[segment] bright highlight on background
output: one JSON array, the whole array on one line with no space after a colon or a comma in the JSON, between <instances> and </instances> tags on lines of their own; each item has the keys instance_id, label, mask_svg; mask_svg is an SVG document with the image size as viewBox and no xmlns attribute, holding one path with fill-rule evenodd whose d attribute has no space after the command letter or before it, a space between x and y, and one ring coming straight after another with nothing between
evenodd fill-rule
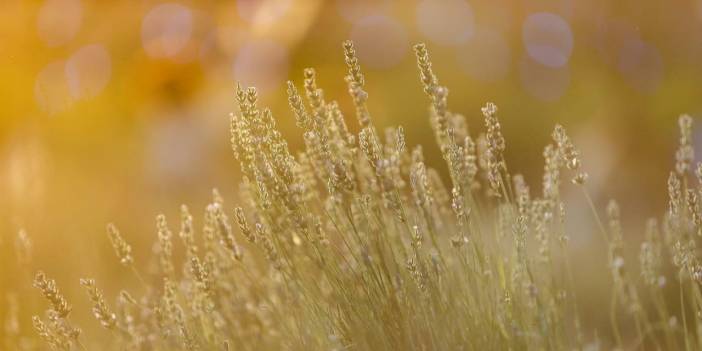
<instances>
[{"instance_id":1,"label":"bright highlight on background","mask_svg":"<svg viewBox=\"0 0 702 351\"><path fill-rule=\"evenodd\" d=\"M378 15L367 16L356 21L350 34L350 38L356 42L359 57L364 60L369 67L379 69L386 69L396 65L402 60L407 53L409 48L409 44L406 32L402 25L395 20L386 16Z\"/></svg>"},{"instance_id":2,"label":"bright highlight on background","mask_svg":"<svg viewBox=\"0 0 702 351\"><path fill-rule=\"evenodd\" d=\"M154 58L167 58L176 56L185 46L190 39L193 24L192 13L188 8L182 5L174 3L165 3L152 8L144 18L141 31L142 41L147 54Z\"/></svg>"},{"instance_id":3,"label":"bright highlight on background","mask_svg":"<svg viewBox=\"0 0 702 351\"><path fill-rule=\"evenodd\" d=\"M48 47L55 47L64 45L74 38L81 26L83 21L83 8L79 0L46 0L39 10L37 17L37 28L39 36Z\"/></svg>"},{"instance_id":4,"label":"bright highlight on background","mask_svg":"<svg viewBox=\"0 0 702 351\"><path fill-rule=\"evenodd\" d=\"M95 96L103 90L109 81L111 76L111 60L108 51L103 45L97 44L91 44L80 48L67 60L65 68L65 74L71 96L76 99L83 97L88 98Z\"/></svg>"},{"instance_id":5,"label":"bright highlight on background","mask_svg":"<svg viewBox=\"0 0 702 351\"><path fill-rule=\"evenodd\" d=\"M573 36L569 25L564 19L557 15L550 13L536 13L528 16L523 25L522 34L524 45L529 56L534 60L546 66L554 68L563 66L567 64L573 49Z\"/></svg>"},{"instance_id":6,"label":"bright highlight on background","mask_svg":"<svg viewBox=\"0 0 702 351\"><path fill-rule=\"evenodd\" d=\"M420 32L434 42L444 45L459 45L468 41L472 36L474 32L474 18L473 11L468 2L460 0L444 0L440 1L428 0L423 0L417 6L417 25Z\"/></svg>"}]
</instances>

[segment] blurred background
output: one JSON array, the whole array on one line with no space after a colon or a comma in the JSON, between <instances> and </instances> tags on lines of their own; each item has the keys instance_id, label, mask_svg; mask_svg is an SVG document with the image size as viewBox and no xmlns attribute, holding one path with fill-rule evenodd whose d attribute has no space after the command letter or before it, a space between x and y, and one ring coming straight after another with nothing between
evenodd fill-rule
<instances>
[{"instance_id":1,"label":"blurred background","mask_svg":"<svg viewBox=\"0 0 702 351\"><path fill-rule=\"evenodd\" d=\"M137 257L145 257L154 239L154 216L162 211L175 223L180 203L189 204L198 217L215 186L230 204L235 202L239 173L229 147L228 113L234 110L234 83L258 86L263 105L269 106L293 149L299 148L302 140L287 105L284 83L290 79L301 85L303 67L315 67L327 98L339 101L353 130L357 130L343 78L345 73L341 41L354 39L368 86L370 110L378 127L403 124L409 144L424 144L431 166L443 165L428 128L427 103L420 86L411 45L426 41L441 83L450 88L449 107L466 115L473 135L483 130L480 108L487 100L497 103L507 143L509 169L523 173L535 192L540 190L543 151L555 123L563 124L576 141L592 179L589 185L597 203L604 204L610 196L621 200L628 236L641 237L644 218L662 213L666 203L665 184L677 142L677 116L685 112L697 117L702 111L702 1L609 0L406 0L291 0L161 1L2 0L0 4L0 250L8 256L18 228L26 228L33 242L35 259L28 272L41 267L66 286L81 276L106 276L118 266L87 264L113 254L104 231L106 222L115 222L135 247ZM592 225L581 197L574 197L575 228ZM0 291L25 278L0 269ZM589 238L574 238L574 243L586 246ZM124 285L118 278L103 284Z\"/></svg>"}]
</instances>

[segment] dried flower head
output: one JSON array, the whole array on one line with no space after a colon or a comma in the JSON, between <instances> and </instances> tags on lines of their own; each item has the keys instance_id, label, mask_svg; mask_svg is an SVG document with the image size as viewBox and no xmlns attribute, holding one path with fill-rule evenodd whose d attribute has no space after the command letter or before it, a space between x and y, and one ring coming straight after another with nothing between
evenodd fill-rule
<instances>
[{"instance_id":1,"label":"dried flower head","mask_svg":"<svg viewBox=\"0 0 702 351\"><path fill-rule=\"evenodd\" d=\"M192 256L197 255L197 247L195 241L193 225L193 219L186 205L181 205L181 225L179 235L183 243L186 248L186 252L188 256Z\"/></svg>"},{"instance_id":2,"label":"dried flower head","mask_svg":"<svg viewBox=\"0 0 702 351\"><path fill-rule=\"evenodd\" d=\"M677 175L673 172L671 172L668 181L669 205L669 213L672 218L676 218L680 213L683 202L683 198L680 180Z\"/></svg>"},{"instance_id":3,"label":"dried flower head","mask_svg":"<svg viewBox=\"0 0 702 351\"><path fill-rule=\"evenodd\" d=\"M496 116L497 106L492 103L487 103L481 110L485 118L485 125L487 129L486 135L487 147L485 156L487 161L488 179L494 196L499 196L503 186L502 171L504 167L503 153L505 149L505 141L502 135L500 124Z\"/></svg>"},{"instance_id":4,"label":"dried flower head","mask_svg":"<svg viewBox=\"0 0 702 351\"><path fill-rule=\"evenodd\" d=\"M174 269L172 261L172 233L168 227L165 215L160 214L156 217L157 235L159 244L157 250L158 252L160 265L163 272L166 276L172 276L174 273Z\"/></svg>"},{"instance_id":5,"label":"dried flower head","mask_svg":"<svg viewBox=\"0 0 702 351\"><path fill-rule=\"evenodd\" d=\"M434 74L431 66L432 66L426 47L426 45L422 43L414 46L415 53L420 71L420 78L424 87L425 92L428 94L432 94L438 84L438 80Z\"/></svg>"},{"instance_id":6,"label":"dried flower head","mask_svg":"<svg viewBox=\"0 0 702 351\"><path fill-rule=\"evenodd\" d=\"M214 214L220 241L220 242L227 250L236 260L241 260L243 257L243 253L240 248L236 241L232 232L231 226L228 218L220 206L216 204L212 204Z\"/></svg>"},{"instance_id":7,"label":"dried flower head","mask_svg":"<svg viewBox=\"0 0 702 351\"><path fill-rule=\"evenodd\" d=\"M580 153L575 147L565 130L561 125L556 125L552 134L552 137L558 148L558 152L563 160L563 162L569 170L577 171L577 174L573 177L572 182L577 185L583 185L586 181L588 177L587 173L580 171L581 165Z\"/></svg>"},{"instance_id":8,"label":"dried flower head","mask_svg":"<svg viewBox=\"0 0 702 351\"><path fill-rule=\"evenodd\" d=\"M261 223L256 223L256 232L257 240L261 245L266 256L269 261L274 268L279 269L282 267L278 252L275 245L271 239L269 234L265 228Z\"/></svg>"},{"instance_id":9,"label":"dried flower head","mask_svg":"<svg viewBox=\"0 0 702 351\"><path fill-rule=\"evenodd\" d=\"M92 311L94 316L105 329L114 329L117 324L117 316L108 308L101 291L97 288L93 279L80 279L80 283L86 290L93 305Z\"/></svg>"},{"instance_id":10,"label":"dried flower head","mask_svg":"<svg viewBox=\"0 0 702 351\"><path fill-rule=\"evenodd\" d=\"M694 159L694 149L692 145L693 142L692 137L692 118L688 115L681 115L678 120L680 131L680 143L675 155L676 161L676 170L679 175L682 175L690 170L691 163Z\"/></svg>"},{"instance_id":11,"label":"dried flower head","mask_svg":"<svg viewBox=\"0 0 702 351\"><path fill-rule=\"evenodd\" d=\"M33 283L34 287L40 290L43 295L51 304L53 310L57 313L59 317L64 318L68 316L72 309L64 297L59 291L54 280L47 278L44 272L40 271L35 276Z\"/></svg>"},{"instance_id":12,"label":"dried flower head","mask_svg":"<svg viewBox=\"0 0 702 351\"><path fill-rule=\"evenodd\" d=\"M107 230L108 236L111 242L116 254L119 259L121 264L127 266L133 263L133 258L131 252L131 247L123 238L117 228L114 224L111 223L107 225Z\"/></svg>"},{"instance_id":13,"label":"dried flower head","mask_svg":"<svg viewBox=\"0 0 702 351\"><path fill-rule=\"evenodd\" d=\"M70 341L54 331L37 316L32 316L32 323L35 330L40 337L45 342L54 350L69 351L71 347Z\"/></svg>"}]
</instances>

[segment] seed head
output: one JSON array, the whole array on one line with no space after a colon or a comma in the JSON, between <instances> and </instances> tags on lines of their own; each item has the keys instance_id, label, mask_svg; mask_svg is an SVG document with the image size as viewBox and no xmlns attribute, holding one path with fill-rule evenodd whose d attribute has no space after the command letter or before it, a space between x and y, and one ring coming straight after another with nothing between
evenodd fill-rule
<instances>
[{"instance_id":1,"label":"seed head","mask_svg":"<svg viewBox=\"0 0 702 351\"><path fill-rule=\"evenodd\" d=\"M297 89L292 81L287 81L288 90L287 88L288 100L291 108L295 114L297 123L297 126L301 128L306 131L311 130L313 126L312 121L309 116L304 105L304 103Z\"/></svg>"},{"instance_id":2,"label":"seed head","mask_svg":"<svg viewBox=\"0 0 702 351\"><path fill-rule=\"evenodd\" d=\"M676 170L679 175L682 175L690 170L690 166L694 158L694 150L692 144L693 143L692 136L692 118L688 115L681 115L678 120L680 131L680 145L675 155L676 159Z\"/></svg>"},{"instance_id":3,"label":"seed head","mask_svg":"<svg viewBox=\"0 0 702 351\"><path fill-rule=\"evenodd\" d=\"M59 291L54 280L52 279L48 279L43 271L39 271L35 276L33 284L34 287L40 290L44 297L51 303L53 311L57 313L60 318L66 318L71 312L72 308L65 299L63 295Z\"/></svg>"},{"instance_id":4,"label":"seed head","mask_svg":"<svg viewBox=\"0 0 702 351\"><path fill-rule=\"evenodd\" d=\"M646 240L641 245L639 257L641 268L641 275L644 281L647 285L655 287L659 284L660 277L660 270L662 262L661 247L660 243L658 240L658 231L656 219L648 219L646 227Z\"/></svg>"},{"instance_id":5,"label":"seed head","mask_svg":"<svg viewBox=\"0 0 702 351\"><path fill-rule=\"evenodd\" d=\"M51 330L50 327L43 322L40 317L36 316L32 316L32 321L33 327L42 340L44 340L53 350L69 351L71 347L69 340Z\"/></svg>"},{"instance_id":6,"label":"seed head","mask_svg":"<svg viewBox=\"0 0 702 351\"><path fill-rule=\"evenodd\" d=\"M421 43L414 46L415 55L416 55L417 62L420 72L420 78L423 85L425 93L431 95L435 89L438 84L438 80L434 74L431 66L432 66L427 49L425 44Z\"/></svg>"},{"instance_id":7,"label":"seed head","mask_svg":"<svg viewBox=\"0 0 702 351\"><path fill-rule=\"evenodd\" d=\"M93 305L92 311L94 316L105 329L114 329L117 324L117 318L115 313L114 313L108 308L101 291L97 288L93 279L80 279L80 283L86 290Z\"/></svg>"},{"instance_id":8,"label":"seed head","mask_svg":"<svg viewBox=\"0 0 702 351\"><path fill-rule=\"evenodd\" d=\"M476 147L475 143L470 136L466 136L464 140L464 165L466 180L470 191L474 186L475 178L478 172L477 156L476 151Z\"/></svg>"},{"instance_id":9,"label":"seed head","mask_svg":"<svg viewBox=\"0 0 702 351\"><path fill-rule=\"evenodd\" d=\"M489 102L481 109L485 119L487 148L485 151L485 157L487 162L488 178L493 195L499 196L503 182L501 173L504 168L504 164L503 153L505 149L505 141L502 135L500 124L496 116L497 108L495 104Z\"/></svg>"},{"instance_id":10,"label":"seed head","mask_svg":"<svg viewBox=\"0 0 702 351\"><path fill-rule=\"evenodd\" d=\"M559 149L560 154L566 166L569 170L577 170L581 167L581 163L578 150L575 147L566 133L565 129L560 125L556 125L553 132L552 137Z\"/></svg>"},{"instance_id":11,"label":"seed head","mask_svg":"<svg viewBox=\"0 0 702 351\"><path fill-rule=\"evenodd\" d=\"M186 205L181 205L181 225L179 235L185 247L188 256L192 256L197 255L197 247L195 243L193 224L193 219Z\"/></svg>"},{"instance_id":12,"label":"seed head","mask_svg":"<svg viewBox=\"0 0 702 351\"><path fill-rule=\"evenodd\" d=\"M165 215L159 214L156 218L158 242L159 244L158 248L159 260L163 273L168 276L173 276L174 270L172 260L172 234L167 224Z\"/></svg>"},{"instance_id":13,"label":"seed head","mask_svg":"<svg viewBox=\"0 0 702 351\"><path fill-rule=\"evenodd\" d=\"M212 279L209 268L207 264L202 264L196 255L190 258L190 266L191 272L197 284L199 291L208 299L207 304L211 306L211 300L214 294L214 287Z\"/></svg>"},{"instance_id":14,"label":"seed head","mask_svg":"<svg viewBox=\"0 0 702 351\"><path fill-rule=\"evenodd\" d=\"M216 204L212 204L214 213L221 244L229 251L233 258L237 260L241 260L243 258L243 254L233 235L230 223L228 218L220 206Z\"/></svg>"},{"instance_id":15,"label":"seed head","mask_svg":"<svg viewBox=\"0 0 702 351\"><path fill-rule=\"evenodd\" d=\"M249 226L246 217L242 208L237 206L235 209L235 218L240 229L243 235L249 242L253 243L256 241L256 237Z\"/></svg>"},{"instance_id":16,"label":"seed head","mask_svg":"<svg viewBox=\"0 0 702 351\"><path fill-rule=\"evenodd\" d=\"M256 233L257 239L260 243L268 260L274 268L279 269L281 268L281 264L276 247L275 246L264 226L260 223L256 223Z\"/></svg>"},{"instance_id":17,"label":"seed head","mask_svg":"<svg viewBox=\"0 0 702 351\"><path fill-rule=\"evenodd\" d=\"M347 79L349 81L362 88L364 84L364 78L362 73L360 67L356 54L353 42L351 40L347 40L343 42L344 55L345 61L349 69Z\"/></svg>"},{"instance_id":18,"label":"seed head","mask_svg":"<svg viewBox=\"0 0 702 351\"><path fill-rule=\"evenodd\" d=\"M111 242L116 254L119 259L121 264L127 266L133 263L133 258L131 254L131 247L123 238L117 228L114 224L111 223L107 225L107 230L108 236Z\"/></svg>"},{"instance_id":19,"label":"seed head","mask_svg":"<svg viewBox=\"0 0 702 351\"><path fill-rule=\"evenodd\" d=\"M669 205L669 213L672 218L676 218L680 213L683 200L680 180L677 175L673 172L671 172L668 181Z\"/></svg>"}]
</instances>

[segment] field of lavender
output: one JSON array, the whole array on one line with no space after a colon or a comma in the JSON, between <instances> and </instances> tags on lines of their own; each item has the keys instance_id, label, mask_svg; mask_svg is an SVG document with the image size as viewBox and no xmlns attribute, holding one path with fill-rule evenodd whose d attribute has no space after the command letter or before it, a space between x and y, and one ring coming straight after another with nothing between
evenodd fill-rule
<instances>
[{"instance_id":1,"label":"field of lavender","mask_svg":"<svg viewBox=\"0 0 702 351\"><path fill-rule=\"evenodd\" d=\"M551 142L544 147L542 183L530 186L504 159L511 150L502 133L497 105L487 102L481 110L485 125L469 127L464 117L448 108L449 88L440 84L425 44L414 45L421 86L427 97L432 132L446 169L429 168L421 145L411 145L400 126L379 131L374 125L364 76L352 41L345 41L342 50L348 70L344 78L354 109L356 125L349 127L338 103L324 94L314 69L305 69L303 83L288 82L288 100L304 139L304 149L290 149L270 110L260 106L256 88L236 86L236 109L231 115L231 144L243 176L236 199L224 199L216 189L202 216L193 216L187 205L180 206L180 219L156 215L153 255L139 255L120 232L118 223L108 225L100 245L114 247L114 256L84 263L95 267L118 261L132 283L85 279L58 282L41 270L33 271L33 236L24 229L14 236L9 265L35 288L28 294L7 293L3 345L6 350L234 350L596 350L613 349L702 350L701 292L702 272L697 245L702 229L699 199L702 194L702 165L694 165L691 116L679 117L680 140L668 182L668 210L658 218L646 220L644 242L637 248L624 241L620 207L614 199L601 209L591 199L586 165L589 155L581 155L562 125L554 126ZM608 325L591 326L580 317L594 306L579 304L591 292L579 290L583 279L591 275L608 276L609 286L595 286L611 296L609 306L597 306L597 313L607 315ZM587 262L572 262L571 236L595 235L607 252L606 270ZM566 224L569 207L561 196L563 187L577 188L595 232L573 233ZM91 311L94 325L80 325L71 317L80 310ZM62 293L65 286L81 285L86 294L70 297ZM26 329L30 312L32 330ZM638 259L628 259L638 249Z\"/></svg>"}]
</instances>

